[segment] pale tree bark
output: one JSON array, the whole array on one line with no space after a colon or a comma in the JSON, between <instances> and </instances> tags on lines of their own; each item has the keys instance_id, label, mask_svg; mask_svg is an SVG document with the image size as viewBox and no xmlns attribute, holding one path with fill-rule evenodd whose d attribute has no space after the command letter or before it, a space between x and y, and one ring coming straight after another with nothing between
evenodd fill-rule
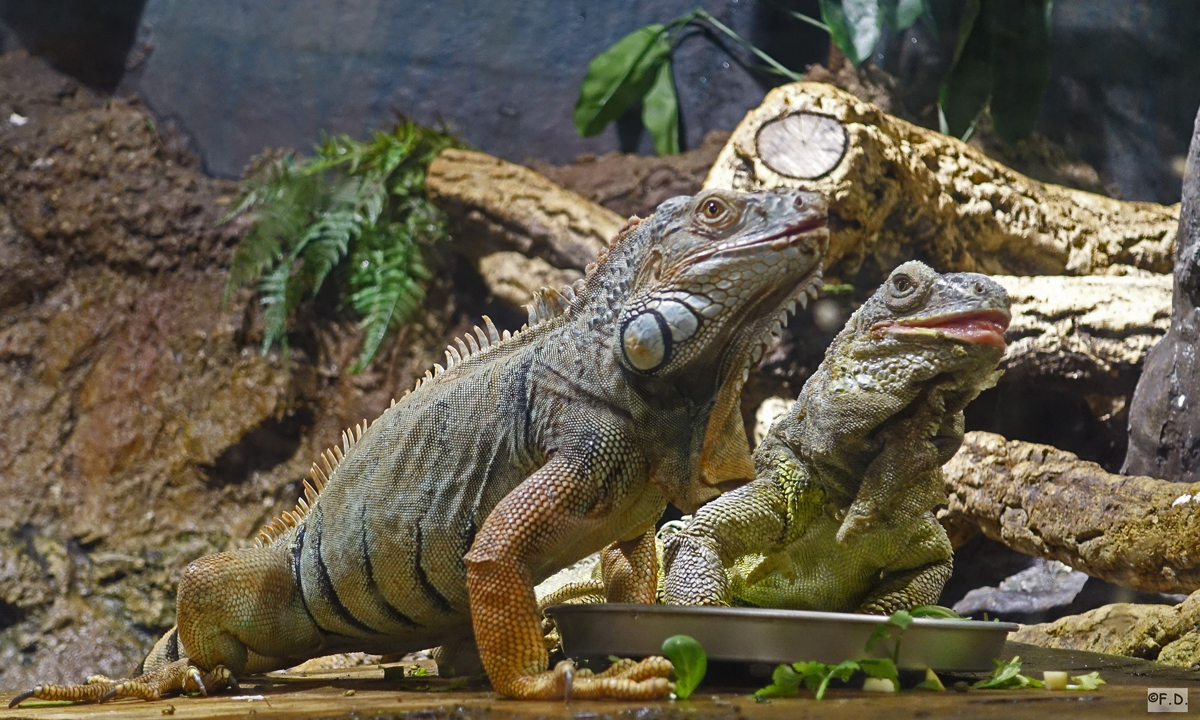
<instances>
[{"instance_id":1,"label":"pale tree bark","mask_svg":"<svg viewBox=\"0 0 1200 720\"><path fill-rule=\"evenodd\" d=\"M1054 380L1064 388L1095 395L1128 396L1133 390L1148 352L1166 332L1170 322L1172 283L1171 275L1146 274L1129 276L1039 276L1033 277L993 276L1008 292L1012 306L1012 321L1006 336L1008 347L1001 363L1004 384Z\"/></svg>"},{"instance_id":2,"label":"pale tree bark","mask_svg":"<svg viewBox=\"0 0 1200 720\"><path fill-rule=\"evenodd\" d=\"M426 183L430 198L448 214L453 235L464 251L477 257L500 251L515 251L530 257L538 257L557 268L582 270L617 233L626 221L619 215L573 192L564 189L537 172L480 152L448 149L431 163L427 172Z\"/></svg>"},{"instance_id":3,"label":"pale tree bark","mask_svg":"<svg viewBox=\"0 0 1200 720\"><path fill-rule=\"evenodd\" d=\"M978 526L986 536L1023 553L1058 560L1089 575L1147 592L1188 593L1200 588L1200 485L1168 482L1147 477L1117 475L1051 446L1008 440L992 433L968 432L959 453L944 467L948 504L940 519L953 528L967 522Z\"/></svg>"},{"instance_id":4,"label":"pale tree bark","mask_svg":"<svg viewBox=\"0 0 1200 720\"><path fill-rule=\"evenodd\" d=\"M830 197L831 241L827 275L852 277L869 257L882 272L911 257L924 258L940 271L960 270L1019 275L1058 274L1102 274L1113 265L1127 265L1159 273L1170 272L1179 208L1123 201L1031 180L951 137L897 119L835 87L819 83L797 83L776 88L739 124L710 172L704 186L747 190L789 187L820 191Z\"/></svg>"},{"instance_id":5,"label":"pale tree bark","mask_svg":"<svg viewBox=\"0 0 1200 720\"><path fill-rule=\"evenodd\" d=\"M560 187L532 170L475 151L448 150L431 164L427 182L432 197L447 211L458 246L472 259L495 298L517 309L540 287L558 287L580 278L580 271L622 225L622 218L585 198ZM1119 397L1118 404L1131 392L1148 349L1165 333L1170 312L1171 276L1138 273L1127 276L997 277L1013 300L1013 322L1008 335L1010 347L1001 366L1006 370L1005 383L1057 378L1088 393ZM835 137L842 127L830 121L811 125Z\"/></svg>"}]
</instances>

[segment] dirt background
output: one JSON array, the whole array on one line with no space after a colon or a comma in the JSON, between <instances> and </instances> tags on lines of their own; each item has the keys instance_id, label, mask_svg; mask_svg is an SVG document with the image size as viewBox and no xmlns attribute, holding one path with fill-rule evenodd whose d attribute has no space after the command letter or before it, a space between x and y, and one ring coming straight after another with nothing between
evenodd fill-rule
<instances>
[{"instance_id":1,"label":"dirt background","mask_svg":"<svg viewBox=\"0 0 1200 720\"><path fill-rule=\"evenodd\" d=\"M362 339L353 319L321 306L300 321L290 358L258 353L261 332L249 291L222 302L226 267L242 225L217 225L237 186L202 175L182 139L160 129L136 100L104 98L20 51L0 57L0 482L8 492L0 513L0 688L82 678L92 672L121 675L136 667L156 637L174 622L174 585L181 567L199 555L247 544L259 525L294 503L310 462L345 426L378 414L441 354L432 352L466 326L452 287L456 264L447 259L423 309L369 373L345 375Z\"/></svg>"}]
</instances>

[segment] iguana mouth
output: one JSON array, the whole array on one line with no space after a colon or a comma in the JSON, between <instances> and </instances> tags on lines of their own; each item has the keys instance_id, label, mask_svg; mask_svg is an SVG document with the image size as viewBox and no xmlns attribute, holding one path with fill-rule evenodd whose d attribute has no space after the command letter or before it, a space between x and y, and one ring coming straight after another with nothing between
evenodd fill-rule
<instances>
[{"instance_id":1,"label":"iguana mouth","mask_svg":"<svg viewBox=\"0 0 1200 720\"><path fill-rule=\"evenodd\" d=\"M1006 346L1004 333L1010 322L1010 315L998 310L986 310L960 313L928 318L895 321L885 324L891 331L909 334L921 334L921 330L932 330L943 336L947 336L973 344L986 345L1002 348Z\"/></svg>"},{"instance_id":2,"label":"iguana mouth","mask_svg":"<svg viewBox=\"0 0 1200 720\"><path fill-rule=\"evenodd\" d=\"M718 254L737 252L757 248L769 244L773 249L782 250L788 246L794 244L814 231L827 228L828 222L826 215L810 218L770 236L756 239L749 242L723 242L696 255L694 260L703 260Z\"/></svg>"}]
</instances>

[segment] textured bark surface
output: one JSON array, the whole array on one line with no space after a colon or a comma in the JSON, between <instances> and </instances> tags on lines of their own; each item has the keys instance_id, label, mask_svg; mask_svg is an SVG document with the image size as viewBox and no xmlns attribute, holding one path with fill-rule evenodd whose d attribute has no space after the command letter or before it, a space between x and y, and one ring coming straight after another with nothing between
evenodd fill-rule
<instances>
[{"instance_id":1,"label":"textured bark surface","mask_svg":"<svg viewBox=\"0 0 1200 720\"><path fill-rule=\"evenodd\" d=\"M853 277L869 258L883 271L911 257L924 258L940 270L967 270L998 274L1099 274L1114 265L1129 265L1159 273L1169 272L1179 208L1146 203L1125 202L1029 179L955 139L887 115L878 108L832 86L818 83L796 83L777 88L739 124L706 179L705 186L755 190L783 186L822 191L831 199L830 274ZM809 159L802 177L790 177L778 143L771 146L777 157L763 157L761 139L775 123L799 124L805 115L832 118L843 126L847 139L847 150L818 177ZM784 153L796 155L805 151L795 143ZM820 134L823 148L829 146L827 131Z\"/></svg>"},{"instance_id":2,"label":"textured bark surface","mask_svg":"<svg viewBox=\"0 0 1200 720\"><path fill-rule=\"evenodd\" d=\"M582 277L583 273L577 270L556 268L540 258L526 256L518 252L502 251L478 257L477 267L490 292L497 300L514 309L519 308L529 303L534 293L542 287L559 288Z\"/></svg>"},{"instance_id":3,"label":"textured bark surface","mask_svg":"<svg viewBox=\"0 0 1200 720\"><path fill-rule=\"evenodd\" d=\"M573 192L564 189L535 171L479 152L451 149L443 152L429 167L426 182L431 199L444 209L450 217L452 232L464 251L477 256L499 251L512 251L541 258L557 268L583 269L620 229L626 220L613 212Z\"/></svg>"},{"instance_id":4,"label":"textured bark surface","mask_svg":"<svg viewBox=\"0 0 1200 720\"><path fill-rule=\"evenodd\" d=\"M1148 592L1188 593L1200 588L1200 483L1188 486L1145 477L1110 474L1094 463L1079 460L1076 456L1049 446L1008 440L993 433L968 432L961 450L944 468L949 501L944 515L950 522L964 518L979 526L985 535L1023 553L1057 560L1093 576Z\"/></svg>"},{"instance_id":5,"label":"textured bark surface","mask_svg":"<svg viewBox=\"0 0 1200 720\"><path fill-rule=\"evenodd\" d=\"M1198 113L1184 178L1174 271L1175 287L1170 328L1166 336L1149 355L1130 407L1129 444L1123 473L1147 475L1180 482L1200 481L1200 357L1196 354L1200 344L1200 237L1200 117Z\"/></svg>"},{"instance_id":6,"label":"textured bark surface","mask_svg":"<svg viewBox=\"0 0 1200 720\"><path fill-rule=\"evenodd\" d=\"M1012 321L1006 336L1009 345L1001 365L1005 372L1002 382L1007 384L1054 380L1064 387L1087 393L1124 397L1132 392L1147 354L1166 332L1170 321L1171 276L1146 274L1129 276L1044 276L1036 277L994 276L995 280L1005 287L1012 303Z\"/></svg>"},{"instance_id":7,"label":"textured bark surface","mask_svg":"<svg viewBox=\"0 0 1200 720\"><path fill-rule=\"evenodd\" d=\"M1118 603L1100 607L1082 614L1064 617L1052 622L1025 626L1010 636L1013 641L1054 648L1080 650L1149 659L1157 659L1164 648L1180 638L1187 624L1178 606L1144 604Z\"/></svg>"},{"instance_id":8,"label":"textured bark surface","mask_svg":"<svg viewBox=\"0 0 1200 720\"><path fill-rule=\"evenodd\" d=\"M1193 594L1177 605L1166 605L1121 603L1106 605L1078 615L1064 617L1052 622L1025 626L1010 636L1010 640L1051 648L1082 650L1150 659L1172 666L1192 668L1200 664L1200 594Z\"/></svg>"}]
</instances>

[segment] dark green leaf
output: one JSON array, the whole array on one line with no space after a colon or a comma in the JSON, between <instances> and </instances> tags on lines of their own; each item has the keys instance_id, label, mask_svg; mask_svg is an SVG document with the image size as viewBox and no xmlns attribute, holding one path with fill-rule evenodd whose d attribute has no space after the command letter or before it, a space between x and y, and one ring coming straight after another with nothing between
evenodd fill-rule
<instances>
[{"instance_id":1,"label":"dark green leaf","mask_svg":"<svg viewBox=\"0 0 1200 720\"><path fill-rule=\"evenodd\" d=\"M821 701L830 681L835 678L842 681L846 680L856 671L860 669L859 663L853 660L846 660L836 666L830 668L816 689L814 698Z\"/></svg>"},{"instance_id":2,"label":"dark green leaf","mask_svg":"<svg viewBox=\"0 0 1200 720\"><path fill-rule=\"evenodd\" d=\"M962 619L962 616L950 608L938 605L920 605L912 608L910 612L914 618L956 619Z\"/></svg>"},{"instance_id":3,"label":"dark green leaf","mask_svg":"<svg viewBox=\"0 0 1200 720\"><path fill-rule=\"evenodd\" d=\"M952 65L957 64L963 53L980 15L981 9L981 0L965 0L960 16L955 49L952 58ZM950 3L946 2L942 17L945 22L949 21Z\"/></svg>"},{"instance_id":4,"label":"dark green leaf","mask_svg":"<svg viewBox=\"0 0 1200 720\"><path fill-rule=\"evenodd\" d=\"M951 26L952 12L955 4L954 0L925 0L925 6L928 13L922 17L935 38L940 38L943 32L955 35L955 28Z\"/></svg>"},{"instance_id":5,"label":"dark green leaf","mask_svg":"<svg viewBox=\"0 0 1200 720\"><path fill-rule=\"evenodd\" d=\"M887 623L901 630L907 629L913 622L913 615L904 610L899 610L890 615Z\"/></svg>"},{"instance_id":6,"label":"dark green leaf","mask_svg":"<svg viewBox=\"0 0 1200 720\"><path fill-rule=\"evenodd\" d=\"M1080 690L1089 691L1096 690L1102 685L1107 683L1099 675L1096 670L1088 674L1079 676L1071 676L1075 683L1067 686L1067 690Z\"/></svg>"},{"instance_id":7,"label":"dark green leaf","mask_svg":"<svg viewBox=\"0 0 1200 720\"><path fill-rule=\"evenodd\" d=\"M1015 656L1006 663L999 660L993 660L996 668L991 677L976 682L972 687L979 689L1007 689L1031 687L1039 688L1044 686L1043 682L1020 674L1021 665L1020 656Z\"/></svg>"},{"instance_id":8,"label":"dark green leaf","mask_svg":"<svg viewBox=\"0 0 1200 720\"><path fill-rule=\"evenodd\" d=\"M894 29L899 30L904 30L910 27L927 11L924 0L899 0L897 4L895 15Z\"/></svg>"},{"instance_id":9,"label":"dark green leaf","mask_svg":"<svg viewBox=\"0 0 1200 720\"><path fill-rule=\"evenodd\" d=\"M672 62L668 59L660 64L653 85L643 99L642 118L643 123L650 132L654 142L656 152L660 155L677 155L680 151L678 132L679 128L678 105L672 74Z\"/></svg>"},{"instance_id":10,"label":"dark green leaf","mask_svg":"<svg viewBox=\"0 0 1200 720\"><path fill-rule=\"evenodd\" d=\"M992 28L993 58L991 112L997 134L1011 142L1028 136L1034 130L1050 73L1051 0L985 0L984 7Z\"/></svg>"},{"instance_id":11,"label":"dark green leaf","mask_svg":"<svg viewBox=\"0 0 1200 720\"><path fill-rule=\"evenodd\" d=\"M987 103L992 91L992 81L993 47L990 24L979 10L979 0L969 0L963 11L954 65L944 80L939 92L939 107L944 119L943 131L955 137L963 137Z\"/></svg>"},{"instance_id":12,"label":"dark green leaf","mask_svg":"<svg viewBox=\"0 0 1200 720\"><path fill-rule=\"evenodd\" d=\"M890 635L890 628L886 623L875 627L868 639L864 649L869 653L875 649L879 642Z\"/></svg>"},{"instance_id":13,"label":"dark green leaf","mask_svg":"<svg viewBox=\"0 0 1200 720\"><path fill-rule=\"evenodd\" d=\"M580 93L574 112L574 122L580 135L587 137L599 134L609 122L618 118L646 94L655 80L659 67L669 56L671 45L669 37L663 25L655 23L641 28L626 36L593 59L580 86Z\"/></svg>"},{"instance_id":14,"label":"dark green leaf","mask_svg":"<svg viewBox=\"0 0 1200 720\"><path fill-rule=\"evenodd\" d=\"M662 646L662 653L673 665L676 677L675 694L679 699L687 699L704 678L707 667L706 653L699 642L687 635L676 635L665 640Z\"/></svg>"},{"instance_id":15,"label":"dark green leaf","mask_svg":"<svg viewBox=\"0 0 1200 720\"><path fill-rule=\"evenodd\" d=\"M829 28L831 39L853 64L857 66L870 57L879 39L882 22L879 0L820 0L822 19Z\"/></svg>"},{"instance_id":16,"label":"dark green leaf","mask_svg":"<svg viewBox=\"0 0 1200 720\"><path fill-rule=\"evenodd\" d=\"M817 661L811 661L807 662L797 662L792 664L792 668L806 687L810 690L815 690L827 676L831 666ZM779 673L779 668L775 671Z\"/></svg>"},{"instance_id":17,"label":"dark green leaf","mask_svg":"<svg viewBox=\"0 0 1200 720\"><path fill-rule=\"evenodd\" d=\"M900 31L908 29L921 17L927 13L926 0L878 0L878 9L881 25Z\"/></svg>"},{"instance_id":18,"label":"dark green leaf","mask_svg":"<svg viewBox=\"0 0 1200 720\"><path fill-rule=\"evenodd\" d=\"M803 680L803 676L799 674L786 664L776 666L772 676L773 683L755 692L756 698L783 697L796 695ZM824 668L823 664L817 664Z\"/></svg>"},{"instance_id":19,"label":"dark green leaf","mask_svg":"<svg viewBox=\"0 0 1200 720\"><path fill-rule=\"evenodd\" d=\"M894 688L899 689L900 686L897 669L893 661L889 658L865 658L859 660L858 663L861 669L867 676L875 678L884 678L892 681Z\"/></svg>"}]
</instances>

